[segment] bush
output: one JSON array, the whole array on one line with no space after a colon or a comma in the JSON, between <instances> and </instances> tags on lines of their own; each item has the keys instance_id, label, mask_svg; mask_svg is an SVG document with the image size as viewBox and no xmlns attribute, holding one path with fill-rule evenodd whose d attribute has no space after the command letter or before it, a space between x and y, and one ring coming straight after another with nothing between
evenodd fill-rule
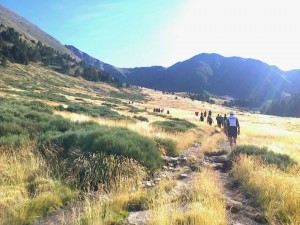
<instances>
[{"instance_id":1,"label":"bush","mask_svg":"<svg viewBox=\"0 0 300 225\"><path fill-rule=\"evenodd\" d=\"M113 127L101 126L90 123L78 128L50 138L46 142L46 147L55 148L60 148L62 154L68 154L70 149L78 149L82 152L102 152L109 155L122 155L136 160L149 169L153 170L159 168L162 164L161 158L158 150L153 140L142 136L126 128Z\"/></svg>"},{"instance_id":2,"label":"bush","mask_svg":"<svg viewBox=\"0 0 300 225\"><path fill-rule=\"evenodd\" d=\"M116 112L111 110L109 107L105 106L101 106L85 105L76 103L72 103L64 110L75 113L80 113L88 115L95 117L104 117L109 119L116 120L124 119L127 117L122 116Z\"/></svg>"},{"instance_id":3,"label":"bush","mask_svg":"<svg viewBox=\"0 0 300 225\"><path fill-rule=\"evenodd\" d=\"M266 164L273 164L277 166L279 168L284 169L288 167L289 166L294 165L297 163L287 155L286 154L282 154L276 153L272 151L269 151L267 147L260 147L253 145L242 145L240 146L236 146L232 152L230 153L229 158L232 162L235 158L242 154L248 155L252 155L260 157Z\"/></svg>"},{"instance_id":4,"label":"bush","mask_svg":"<svg viewBox=\"0 0 300 225\"><path fill-rule=\"evenodd\" d=\"M141 116L133 116L133 118L141 121L148 122L150 121L145 117Z\"/></svg>"},{"instance_id":5,"label":"bush","mask_svg":"<svg viewBox=\"0 0 300 225\"><path fill-rule=\"evenodd\" d=\"M177 156L178 154L176 150L176 142L171 139L165 138L155 138L155 140L157 143L161 148L167 156Z\"/></svg>"},{"instance_id":6,"label":"bush","mask_svg":"<svg viewBox=\"0 0 300 225\"><path fill-rule=\"evenodd\" d=\"M129 180L135 180L135 182L138 182L140 177L142 180L146 174L144 168L137 161L121 156L109 156L105 154L101 153L85 153L80 156L70 163L70 169L71 173L67 175L71 175L67 179L72 181L72 184L77 187L85 190L89 189L94 191L97 190L99 185L106 190L111 190L113 187L116 191L120 186L124 187L125 182Z\"/></svg>"},{"instance_id":7,"label":"bush","mask_svg":"<svg viewBox=\"0 0 300 225\"><path fill-rule=\"evenodd\" d=\"M168 132L174 133L175 132L184 132L191 128L197 127L196 126L196 125L185 120L177 119L172 119L169 121L157 121L153 123L152 124L157 127L162 129Z\"/></svg>"}]
</instances>

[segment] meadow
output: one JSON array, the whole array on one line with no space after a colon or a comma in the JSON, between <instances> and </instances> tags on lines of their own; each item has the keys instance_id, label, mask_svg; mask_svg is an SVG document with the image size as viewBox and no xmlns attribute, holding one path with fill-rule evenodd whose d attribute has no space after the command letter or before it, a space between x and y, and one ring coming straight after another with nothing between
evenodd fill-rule
<instances>
[{"instance_id":1,"label":"meadow","mask_svg":"<svg viewBox=\"0 0 300 225\"><path fill-rule=\"evenodd\" d=\"M134 211L147 211L151 214L148 224L227 224L226 211L222 187L217 173L209 168L203 168L188 181L189 188L181 187L176 179L163 180L152 189L143 188L143 182L162 168L164 164L161 155L178 156L185 150L196 144L201 145L200 154L188 156L189 160L202 159L205 152L213 152L220 149L220 144L227 141L221 129L216 127L216 122L211 126L200 121L195 112L212 110L214 118L218 114L228 114L233 109L241 123L241 134L238 139L238 148L232 151L237 153L232 159L231 177L244 192L255 197L270 224L300 224L300 172L299 168L300 156L300 119L275 117L247 112L185 98L181 95L163 94L162 92L138 87L120 88L103 83L94 83L60 74L34 64L26 66L12 64L5 68L0 68L0 122L0 224L31 224L48 216L50 212L60 212L57 217L60 224L120 224ZM164 108L164 113L154 113L153 108ZM288 155L287 163L282 164ZM183 188L185 192L177 191Z\"/></svg>"}]
</instances>

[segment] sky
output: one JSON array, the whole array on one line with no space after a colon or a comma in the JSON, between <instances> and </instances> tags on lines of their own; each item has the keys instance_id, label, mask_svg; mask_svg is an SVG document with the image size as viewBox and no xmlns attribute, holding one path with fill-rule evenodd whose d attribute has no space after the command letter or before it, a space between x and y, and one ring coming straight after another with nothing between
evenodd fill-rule
<instances>
[{"instance_id":1,"label":"sky","mask_svg":"<svg viewBox=\"0 0 300 225\"><path fill-rule=\"evenodd\" d=\"M227 57L234 56L257 59L285 70L300 69L300 31L299 27L300 15L297 0L87 0L0 0L1 4L25 18L56 38L63 44L73 45L79 49L100 60L118 67L135 67L159 65L167 67L190 58L201 53L216 53Z\"/></svg>"}]
</instances>

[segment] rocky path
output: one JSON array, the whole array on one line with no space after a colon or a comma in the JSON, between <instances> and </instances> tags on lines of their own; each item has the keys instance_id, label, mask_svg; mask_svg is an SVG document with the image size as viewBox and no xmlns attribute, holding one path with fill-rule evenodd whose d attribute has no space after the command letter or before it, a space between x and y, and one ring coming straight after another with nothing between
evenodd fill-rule
<instances>
[{"instance_id":1,"label":"rocky path","mask_svg":"<svg viewBox=\"0 0 300 225\"><path fill-rule=\"evenodd\" d=\"M228 142L224 142L219 145L219 149L214 153L210 154L205 158L218 172L223 191L227 212L228 225L253 225L268 224L266 219L261 211L257 205L255 208L255 201L253 197L245 194L238 185L234 184L228 170L228 162L227 157L231 150Z\"/></svg>"},{"instance_id":2,"label":"rocky path","mask_svg":"<svg viewBox=\"0 0 300 225\"><path fill-rule=\"evenodd\" d=\"M227 212L227 225L255 225L268 224L259 207L254 207L255 202L251 196L246 195L242 192L241 188L233 183L228 168L228 162L227 157L231 149L228 142L223 142L215 152L206 155L203 160L200 156L201 146L197 144L194 146L182 152L180 157L165 157L165 166L153 180L147 181L145 183L145 188L152 188L163 179L169 180L173 179L176 180L176 184L170 193L170 196L178 196L185 192L187 192L192 185L191 183L193 176L199 173L198 167L210 167L218 173L222 188ZM71 215L70 209L67 206L65 209L61 209L53 213L40 221L35 223L35 225L69 224L65 218ZM131 212L129 216L123 221L122 225L146 225L149 219L154 213L150 210ZM64 222L61 220L64 216Z\"/></svg>"},{"instance_id":3,"label":"rocky path","mask_svg":"<svg viewBox=\"0 0 300 225\"><path fill-rule=\"evenodd\" d=\"M233 183L228 168L228 161L227 157L231 150L228 142L222 142L216 151L205 156L204 160L199 158L199 151L201 151L201 147L195 146L182 152L182 156L178 158L171 158L167 159L167 165L161 175L164 177L167 176L170 178L178 178L176 186L172 192L174 195L178 195L183 192L187 191L191 186L190 183L193 177L198 171L194 168L195 164L184 163L180 163L182 159L184 161L189 157L193 157L198 164L198 166L208 166L215 170L218 174L224 196L224 200L226 205L227 215L227 225L255 225L268 224L262 212L260 211L259 206L255 206L254 198L244 193L241 188ZM148 220L151 216L152 211L146 210L148 211L132 212L128 218L124 221L123 225L146 225ZM177 164L177 167L173 165L171 164Z\"/></svg>"}]
</instances>

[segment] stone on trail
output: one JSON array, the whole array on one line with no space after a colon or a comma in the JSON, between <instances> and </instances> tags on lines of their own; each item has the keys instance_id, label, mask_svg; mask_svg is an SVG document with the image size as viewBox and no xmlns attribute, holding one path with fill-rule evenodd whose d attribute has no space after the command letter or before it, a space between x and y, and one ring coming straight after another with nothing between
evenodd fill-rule
<instances>
[{"instance_id":1,"label":"stone on trail","mask_svg":"<svg viewBox=\"0 0 300 225\"><path fill-rule=\"evenodd\" d=\"M181 179L185 179L189 177L189 175L184 173L182 175L181 173L179 177L180 181Z\"/></svg>"}]
</instances>

